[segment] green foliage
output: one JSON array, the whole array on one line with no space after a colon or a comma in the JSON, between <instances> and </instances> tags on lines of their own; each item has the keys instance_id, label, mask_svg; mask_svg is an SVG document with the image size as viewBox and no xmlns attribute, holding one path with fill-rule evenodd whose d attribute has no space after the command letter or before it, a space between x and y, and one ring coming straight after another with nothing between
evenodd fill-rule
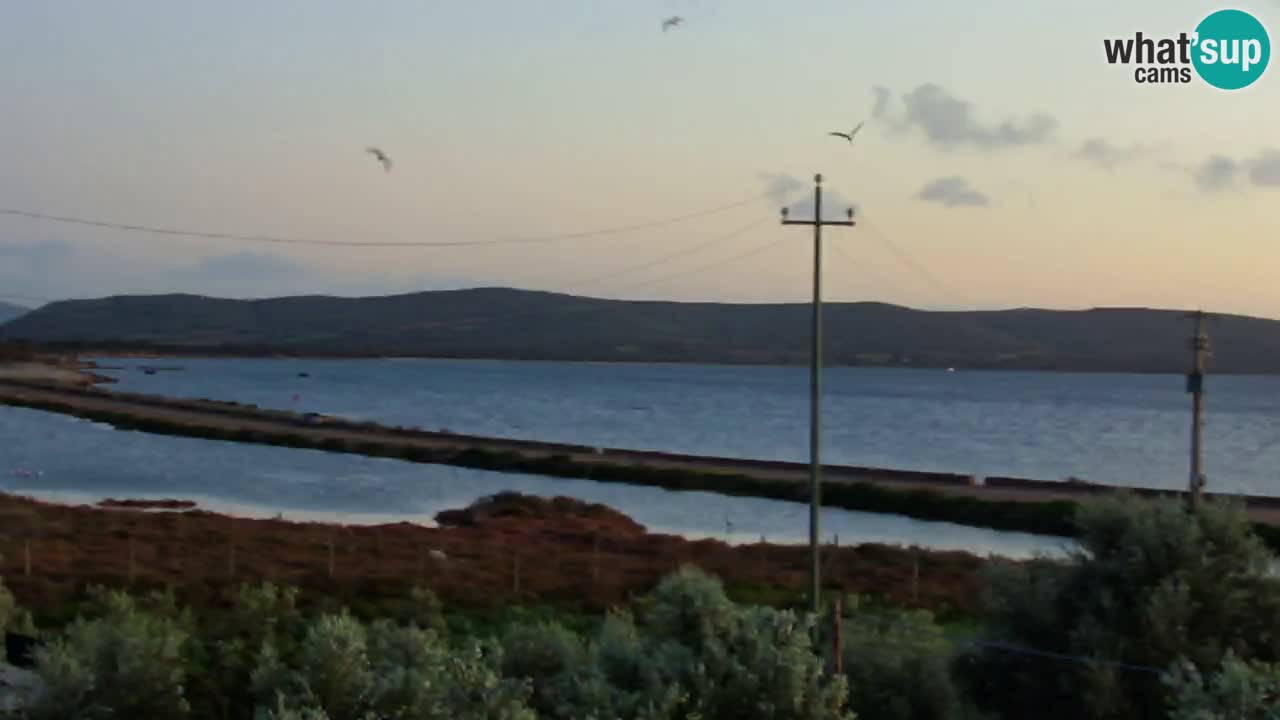
<instances>
[{"instance_id":1,"label":"green foliage","mask_svg":"<svg viewBox=\"0 0 1280 720\"><path fill-rule=\"evenodd\" d=\"M3 583L3 579L0 577L0 630L8 627L11 617L14 615L17 608L15 600L12 594Z\"/></svg>"},{"instance_id":2,"label":"green foliage","mask_svg":"<svg viewBox=\"0 0 1280 720\"><path fill-rule=\"evenodd\" d=\"M188 710L184 684L186 676L183 654L188 635L175 618L141 610L131 598L123 593L114 592L99 595L101 617L76 620L64 635L36 652L36 669L46 688L31 712L33 718L74 718L139 717L163 719L186 717Z\"/></svg>"},{"instance_id":3,"label":"green foliage","mask_svg":"<svg viewBox=\"0 0 1280 720\"><path fill-rule=\"evenodd\" d=\"M688 695L683 713L708 720L739 718L799 719L852 718L844 709L846 690L844 679L829 677L813 644L814 626L812 617L761 607L737 608L728 599L719 581L696 569L685 568L663 580L650 598L645 627L652 634L650 655L657 666Z\"/></svg>"},{"instance_id":4,"label":"green foliage","mask_svg":"<svg viewBox=\"0 0 1280 720\"><path fill-rule=\"evenodd\" d=\"M1229 651L1217 671L1208 677L1200 673L1193 664L1187 663L1176 670L1167 680L1172 696L1169 720L1280 720L1280 666L1242 661Z\"/></svg>"},{"instance_id":5,"label":"green foliage","mask_svg":"<svg viewBox=\"0 0 1280 720\"><path fill-rule=\"evenodd\" d=\"M1009 717L1072 718L1156 718L1162 715L1167 693L1158 673L1116 667L1115 662L1161 670L1184 658L1199 667L1218 667L1229 651L1246 660L1280 660L1280 583L1270 574L1273 558L1252 531L1241 506L1220 501L1205 504L1194 515L1174 501L1142 502L1117 496L1093 502L1080 512L1080 549L1068 563L1037 562L1020 566L994 568L988 579L990 599L989 630L1016 644L1109 663L1069 663L990 650L964 663L965 674L976 697Z\"/></svg>"},{"instance_id":6,"label":"green foliage","mask_svg":"<svg viewBox=\"0 0 1280 720\"><path fill-rule=\"evenodd\" d=\"M862 608L856 597L845 606L843 669L849 688L849 707L863 720L944 720L957 717L959 698L950 673L952 647L928 611L878 610Z\"/></svg>"},{"instance_id":7,"label":"green foliage","mask_svg":"<svg viewBox=\"0 0 1280 720\"><path fill-rule=\"evenodd\" d=\"M290 662L271 645L264 646L252 676L252 691L261 711L289 718L288 713L320 712L331 720L360 720L389 717L407 720L430 720L450 718L480 718L496 720L523 720L535 717L524 703L528 692L523 683L502 679L478 643L455 649L446 648L433 630L400 627L386 620L367 626L346 614L320 616L307 629L294 660Z\"/></svg>"},{"instance_id":8,"label":"green foliage","mask_svg":"<svg viewBox=\"0 0 1280 720\"><path fill-rule=\"evenodd\" d=\"M3 578L0 578L0 631L6 630L32 636L37 635L33 618L29 612L18 606L13 595L3 583Z\"/></svg>"}]
</instances>

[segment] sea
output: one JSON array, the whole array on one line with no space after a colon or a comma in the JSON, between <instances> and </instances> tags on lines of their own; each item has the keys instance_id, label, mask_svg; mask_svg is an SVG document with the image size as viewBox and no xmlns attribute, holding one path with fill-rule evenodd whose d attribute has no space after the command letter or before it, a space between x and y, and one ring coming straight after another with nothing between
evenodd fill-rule
<instances>
[{"instance_id":1,"label":"sea","mask_svg":"<svg viewBox=\"0 0 1280 720\"><path fill-rule=\"evenodd\" d=\"M798 461L808 460L809 382L807 367L782 367L395 359L96 359L118 390L240 402L434 430L610 447ZM63 415L0 407L0 489L67 502L92 502L107 496L192 498L208 509L247 515L369 523L403 520L431 524L435 513L502 490L574 497L615 507L654 531L736 542L807 542L807 506L795 503L545 477L494 473L350 455L125 432ZM829 368L823 378L823 462L1051 480L1072 477L1112 484L1162 488L1186 487L1191 403L1182 376L904 369ZM1206 386L1205 467L1209 491L1280 495L1280 377L1210 376ZM878 542L1018 557L1066 551L1061 539L912 520L905 517L824 509L823 538L844 543Z\"/></svg>"}]
</instances>

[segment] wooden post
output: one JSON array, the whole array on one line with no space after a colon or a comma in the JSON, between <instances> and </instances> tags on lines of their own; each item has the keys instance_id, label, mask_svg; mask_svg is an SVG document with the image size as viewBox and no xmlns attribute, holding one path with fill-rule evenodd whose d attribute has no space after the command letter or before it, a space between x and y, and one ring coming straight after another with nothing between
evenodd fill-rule
<instances>
[{"instance_id":1,"label":"wooden post","mask_svg":"<svg viewBox=\"0 0 1280 720\"><path fill-rule=\"evenodd\" d=\"M512 561L513 572L512 576L513 582L513 593L518 596L520 593L520 570L519 555L513 552Z\"/></svg>"},{"instance_id":2,"label":"wooden post","mask_svg":"<svg viewBox=\"0 0 1280 720\"><path fill-rule=\"evenodd\" d=\"M130 534L129 538L128 549L128 580L131 585L135 579L135 562L136 554L134 537Z\"/></svg>"},{"instance_id":3,"label":"wooden post","mask_svg":"<svg viewBox=\"0 0 1280 720\"><path fill-rule=\"evenodd\" d=\"M24 575L29 577L32 573L31 546L31 542L28 537L24 542Z\"/></svg>"},{"instance_id":4,"label":"wooden post","mask_svg":"<svg viewBox=\"0 0 1280 720\"><path fill-rule=\"evenodd\" d=\"M328 544L327 573L329 578L333 579L335 575L335 553L334 540L332 534L331 535Z\"/></svg>"},{"instance_id":5,"label":"wooden post","mask_svg":"<svg viewBox=\"0 0 1280 720\"><path fill-rule=\"evenodd\" d=\"M835 674L842 674L842 668L843 643L842 622L842 594L837 594L835 598L833 609L833 650L834 668Z\"/></svg>"},{"instance_id":6,"label":"wooden post","mask_svg":"<svg viewBox=\"0 0 1280 720\"><path fill-rule=\"evenodd\" d=\"M912 583L911 590L913 603L918 603L919 595L919 554L918 551L913 554Z\"/></svg>"},{"instance_id":7,"label":"wooden post","mask_svg":"<svg viewBox=\"0 0 1280 720\"><path fill-rule=\"evenodd\" d=\"M767 543L765 535L760 535L760 550L758 558L759 562L759 569L763 582L768 586L769 578L767 556Z\"/></svg>"},{"instance_id":8,"label":"wooden post","mask_svg":"<svg viewBox=\"0 0 1280 720\"><path fill-rule=\"evenodd\" d=\"M418 576L420 580L425 578L425 553L424 553L422 544L420 541L417 545L417 560Z\"/></svg>"},{"instance_id":9,"label":"wooden post","mask_svg":"<svg viewBox=\"0 0 1280 720\"><path fill-rule=\"evenodd\" d=\"M598 532L593 533L592 562L592 580L593 584L598 583L599 575L600 551L601 542Z\"/></svg>"},{"instance_id":10,"label":"wooden post","mask_svg":"<svg viewBox=\"0 0 1280 720\"><path fill-rule=\"evenodd\" d=\"M234 578L236 573L235 542L235 519L231 518L229 524L229 536L228 569L230 578Z\"/></svg>"}]
</instances>

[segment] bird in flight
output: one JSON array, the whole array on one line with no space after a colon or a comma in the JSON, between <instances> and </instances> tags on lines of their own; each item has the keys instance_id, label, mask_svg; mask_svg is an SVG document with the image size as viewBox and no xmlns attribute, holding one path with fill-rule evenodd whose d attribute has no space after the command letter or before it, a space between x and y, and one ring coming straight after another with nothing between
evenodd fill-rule
<instances>
[{"instance_id":1,"label":"bird in flight","mask_svg":"<svg viewBox=\"0 0 1280 720\"><path fill-rule=\"evenodd\" d=\"M860 122L850 133L832 132L828 135L844 138L851 144L852 144L854 138L863 125L864 123Z\"/></svg>"},{"instance_id":2,"label":"bird in flight","mask_svg":"<svg viewBox=\"0 0 1280 720\"><path fill-rule=\"evenodd\" d=\"M381 150L375 147L370 147L365 150L374 156L384 167L384 171L389 172L391 168L391 161L387 155Z\"/></svg>"},{"instance_id":3,"label":"bird in flight","mask_svg":"<svg viewBox=\"0 0 1280 720\"><path fill-rule=\"evenodd\" d=\"M666 19L662 22L662 30L665 32L670 29L678 26L683 23L683 18L679 16L673 16Z\"/></svg>"}]
</instances>

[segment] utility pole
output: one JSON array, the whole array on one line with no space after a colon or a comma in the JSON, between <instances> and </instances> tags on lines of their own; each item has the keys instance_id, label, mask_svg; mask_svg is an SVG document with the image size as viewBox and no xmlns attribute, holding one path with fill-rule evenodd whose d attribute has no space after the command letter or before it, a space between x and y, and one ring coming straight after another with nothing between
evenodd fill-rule
<instances>
[{"instance_id":1,"label":"utility pole","mask_svg":"<svg viewBox=\"0 0 1280 720\"><path fill-rule=\"evenodd\" d=\"M814 230L812 325L810 412L810 577L811 611L816 614L820 612L820 520L821 486L820 432L821 422L820 410L822 351L822 299L821 295L822 239L821 233L824 226L854 226L852 207L846 210L846 221L824 221L822 217L822 177L819 173L815 176L814 215L812 220L788 220L788 210L784 207L781 212L783 225L811 225Z\"/></svg>"},{"instance_id":2,"label":"utility pole","mask_svg":"<svg viewBox=\"0 0 1280 720\"><path fill-rule=\"evenodd\" d=\"M1196 332L1190 339L1190 347L1194 353L1192 370L1187 376L1187 392L1192 394L1192 415L1188 504L1193 511L1198 507L1205 482L1202 461L1202 438L1204 406L1203 401L1203 381L1206 357L1209 353L1209 343L1206 326L1206 314L1198 310L1186 316L1196 321Z\"/></svg>"}]
</instances>

